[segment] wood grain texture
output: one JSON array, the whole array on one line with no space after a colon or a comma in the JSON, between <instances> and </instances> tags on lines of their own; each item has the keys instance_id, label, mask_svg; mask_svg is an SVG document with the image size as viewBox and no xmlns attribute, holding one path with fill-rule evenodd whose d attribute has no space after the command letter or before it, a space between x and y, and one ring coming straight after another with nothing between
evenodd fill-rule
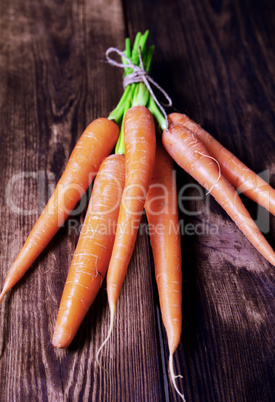
<instances>
[{"instance_id":1,"label":"wood grain texture","mask_svg":"<svg viewBox=\"0 0 275 402\"><path fill-rule=\"evenodd\" d=\"M137 31L150 29L149 43L156 44L152 75L171 95L175 108L186 113L205 128L252 169L258 172L268 171L273 187L275 183L275 146L273 133L275 125L275 55L273 50L275 37L275 18L271 2L184 0L140 0L136 2L73 0L64 1L44 0L3 0L0 4L0 119L1 125L0 170L1 178L0 223L0 285L61 174L76 142L86 125L94 118L108 115L121 95L121 71L104 63L104 52L110 45L122 49L126 32L133 38ZM95 362L95 353L107 333L109 315L104 285L71 346L67 351L54 350L50 343L62 290L77 240L79 225L84 219L85 198L76 216L72 216L31 269L4 300L0 308L0 401L145 401L180 400L167 382L167 345L165 332L161 323L150 249L147 234L140 234L117 308L114 332L100 358L108 373L98 368ZM274 397L272 385L274 374L274 270L255 250L210 196L190 198L199 194L194 181L177 168L179 199L181 207L180 218L184 225L182 240L183 268L183 333L181 343L175 355L176 371L185 376L177 381L189 401L271 401ZM275 247L274 220L243 197L245 203L255 218L260 216L259 222L271 244Z\"/></svg>"},{"instance_id":2,"label":"wood grain texture","mask_svg":"<svg viewBox=\"0 0 275 402\"><path fill-rule=\"evenodd\" d=\"M152 69L153 78L166 89L173 100L175 109L184 112L199 123L251 168L257 172L269 172L271 182L274 187L275 145L273 132L275 124L274 71L274 52L271 44L274 37L274 15L270 2L251 2L179 1L126 2L126 19L131 37L138 30L150 29L150 42L158 44ZM257 253L215 201L208 196L201 200L190 198L199 196L198 190L192 187L182 193L190 199L183 200L185 209L179 214L185 228L182 239L183 261L183 330L182 341L175 356L177 371L184 375L183 381L178 380L186 394L187 401L268 401L274 398L272 375L274 368L274 269ZM242 198L274 248L274 218L266 215L251 202ZM177 168L178 189L179 193L187 182L193 187L195 182ZM174 401L179 399L171 389L171 396ZM166 338L164 334L166 349L166 366L168 357ZM191 211L198 213L192 216Z\"/></svg>"},{"instance_id":3,"label":"wood grain texture","mask_svg":"<svg viewBox=\"0 0 275 402\"><path fill-rule=\"evenodd\" d=\"M1 238L1 286L9 267L22 246L38 215L37 208L47 201L50 189L59 179L76 141L88 123L96 117L107 116L121 95L121 73L107 65L104 60L105 51L110 45L122 48L125 35L122 8L119 1L60 1L26 1L1 2L1 74L3 81L1 88L1 167L2 177L1 222L3 226ZM95 364L96 351L106 335L108 324L108 313L105 286L68 351L54 350L50 343L63 287L77 239L77 234L71 225L82 223L83 215L71 218L19 284L10 293L1 306L1 322L0 399L5 401L34 400L50 401L73 400L134 400L132 389L140 400L152 400L153 395L159 396L162 391L157 339L151 272L147 265L148 253L135 253L118 311L114 335L102 354L102 363L108 370L108 375ZM11 200L4 201L5 190L14 174L31 171L31 178L25 173L15 181L10 192L13 204L24 210L37 210L29 215L11 208ZM148 240L145 236L140 240L138 249L148 250ZM151 356L148 364L140 356ZM148 378L154 385L150 387Z\"/></svg>"}]
</instances>

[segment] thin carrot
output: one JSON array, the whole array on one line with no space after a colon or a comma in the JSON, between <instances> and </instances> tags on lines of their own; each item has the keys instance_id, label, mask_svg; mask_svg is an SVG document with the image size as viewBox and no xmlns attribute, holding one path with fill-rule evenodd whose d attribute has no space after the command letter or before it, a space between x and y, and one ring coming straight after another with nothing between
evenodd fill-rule
<instances>
[{"instance_id":1,"label":"thin carrot","mask_svg":"<svg viewBox=\"0 0 275 402\"><path fill-rule=\"evenodd\" d=\"M108 267L113 246L118 215L122 192L124 187L125 165L125 159L124 155L111 155L104 160L95 179L91 198L83 226L69 271L61 300L56 324L52 342L54 347L64 348L69 346L86 314L93 302L100 288Z\"/></svg>"},{"instance_id":2,"label":"thin carrot","mask_svg":"<svg viewBox=\"0 0 275 402\"><path fill-rule=\"evenodd\" d=\"M158 290L162 318L167 334L169 349L169 365L171 378L176 391L184 400L184 396L179 390L175 382L175 377L173 366L173 355L179 344L181 336L182 322L182 269L181 246L178 216L177 197L176 182L173 167L173 160L165 150L162 145L158 142L156 150L155 164L151 182L149 188L145 205L146 214L149 225L149 231L154 260L155 270L155 274Z\"/></svg>"},{"instance_id":3,"label":"thin carrot","mask_svg":"<svg viewBox=\"0 0 275 402\"><path fill-rule=\"evenodd\" d=\"M109 332L107 337L101 346L97 353L97 360L100 351L109 338L112 330L116 305L134 248L138 230L154 165L156 144L154 120L151 114L147 108L142 106L130 107L125 116L124 123L125 147L125 186L122 197L118 220L117 230L110 263L107 275L107 288L108 300L111 315Z\"/></svg>"},{"instance_id":4,"label":"thin carrot","mask_svg":"<svg viewBox=\"0 0 275 402\"><path fill-rule=\"evenodd\" d=\"M71 155L67 165L59 181L53 194L49 200L45 208L35 224L18 256L9 270L0 298L0 302L7 291L13 287L21 278L44 249L65 221L92 181L103 159L110 154L117 140L119 133L119 128L115 123L105 118L100 118L93 121L85 130L76 145Z\"/></svg>"},{"instance_id":5,"label":"thin carrot","mask_svg":"<svg viewBox=\"0 0 275 402\"><path fill-rule=\"evenodd\" d=\"M255 247L271 264L275 265L275 254L272 248L262 234L246 209L236 191L220 172L218 164L210 154L206 148L195 134L182 125L175 124L171 124L168 131L163 132L162 140L165 148L175 161L213 195L216 200L225 210L232 219Z\"/></svg>"},{"instance_id":6,"label":"thin carrot","mask_svg":"<svg viewBox=\"0 0 275 402\"><path fill-rule=\"evenodd\" d=\"M220 163L222 175L236 188L242 193L265 208L275 216L275 189L274 189L258 175L250 169L206 131L184 114L176 113L169 114L170 123L182 124L197 135L200 140L205 146L209 152Z\"/></svg>"},{"instance_id":7,"label":"thin carrot","mask_svg":"<svg viewBox=\"0 0 275 402\"><path fill-rule=\"evenodd\" d=\"M124 126L125 138L125 163L126 167L125 180L125 188L123 192L118 221L118 228L107 277L107 286L108 300L111 306L115 306L117 302L131 257L134 247L139 224L141 218L152 173L155 159L155 152L156 142L154 121L151 114L147 108L140 106L130 108L126 114Z\"/></svg>"}]
</instances>

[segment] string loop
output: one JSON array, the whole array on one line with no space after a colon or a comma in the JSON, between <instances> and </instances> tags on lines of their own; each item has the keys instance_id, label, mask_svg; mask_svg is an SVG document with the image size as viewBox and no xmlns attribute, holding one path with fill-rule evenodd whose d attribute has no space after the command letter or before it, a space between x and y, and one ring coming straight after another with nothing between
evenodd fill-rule
<instances>
[{"instance_id":1,"label":"string loop","mask_svg":"<svg viewBox=\"0 0 275 402\"><path fill-rule=\"evenodd\" d=\"M123 69L126 67L132 68L133 72L125 76L123 80L123 84L124 90L129 84L143 82L155 102L165 118L167 131L169 126L168 117L165 111L163 106L168 107L172 107L172 100L163 88L151 78L147 71L144 68L141 52L140 45L138 48L139 56L139 60L140 66L134 64L123 52L118 49L114 47L108 48L106 52L106 58L109 64ZM151 85L157 88L163 95L166 99L168 103L161 104L158 100L152 89ZM110 53L115 53L127 60L127 65L120 63L116 61L110 57Z\"/></svg>"}]
</instances>

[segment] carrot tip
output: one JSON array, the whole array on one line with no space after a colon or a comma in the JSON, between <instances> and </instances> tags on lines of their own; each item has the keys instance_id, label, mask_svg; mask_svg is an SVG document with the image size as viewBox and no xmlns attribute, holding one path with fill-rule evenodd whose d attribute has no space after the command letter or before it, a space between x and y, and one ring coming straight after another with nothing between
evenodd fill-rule
<instances>
[{"instance_id":1,"label":"carrot tip","mask_svg":"<svg viewBox=\"0 0 275 402\"><path fill-rule=\"evenodd\" d=\"M176 384L175 379L179 377L182 378L184 377L180 375L175 375L174 371L173 360L173 353L170 353L169 358L169 368L170 374L172 381L174 387L176 391L183 401L186 402L186 400L183 393L180 392Z\"/></svg>"},{"instance_id":2,"label":"carrot tip","mask_svg":"<svg viewBox=\"0 0 275 402\"><path fill-rule=\"evenodd\" d=\"M54 334L52 339L52 343L53 347L60 348L64 348L68 347L71 342L72 338L72 328L64 326L59 326L55 328Z\"/></svg>"},{"instance_id":3,"label":"carrot tip","mask_svg":"<svg viewBox=\"0 0 275 402\"><path fill-rule=\"evenodd\" d=\"M116 308L115 304L111 304L110 307L110 324L107 336L99 348L96 355L96 360L97 364L107 372L109 372L100 364L99 359L99 355L101 351L109 339L111 335L113 329L114 323L115 310Z\"/></svg>"},{"instance_id":4,"label":"carrot tip","mask_svg":"<svg viewBox=\"0 0 275 402\"><path fill-rule=\"evenodd\" d=\"M1 303L7 291L5 288L5 285L0 295L0 303Z\"/></svg>"}]
</instances>

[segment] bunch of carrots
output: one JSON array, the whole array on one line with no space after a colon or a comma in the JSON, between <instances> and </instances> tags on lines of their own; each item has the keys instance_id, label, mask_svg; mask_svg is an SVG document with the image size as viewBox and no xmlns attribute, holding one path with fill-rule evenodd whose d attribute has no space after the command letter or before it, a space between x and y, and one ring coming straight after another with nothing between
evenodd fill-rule
<instances>
[{"instance_id":1,"label":"bunch of carrots","mask_svg":"<svg viewBox=\"0 0 275 402\"><path fill-rule=\"evenodd\" d=\"M173 366L173 355L180 342L182 322L182 258L177 206L177 193L173 165L174 161L200 183L219 203L254 246L271 264L275 265L275 253L255 224L234 188L239 188L246 195L275 215L275 190L234 156L209 134L184 114L173 113L168 116L169 126L144 82L133 82L127 86L117 106L108 117L95 119L85 130L74 148L64 172L44 210L34 226L18 256L9 271L4 284L0 299L17 283L48 244L68 217L91 183L95 179L85 219L63 291L52 341L53 346L61 348L68 347L96 296L107 272L107 291L110 310L110 327L107 337L98 351L97 358L100 351L109 338L113 327L116 306L135 245L139 225L144 208L146 212L155 266L155 273L163 322L167 333L169 352L169 368L172 382L179 395L184 399L176 384ZM128 37L122 62L125 66L124 76L132 73L126 58L149 73L155 47L146 45L149 32L138 33L132 49ZM159 127L163 131L162 142L156 139L156 131Z\"/></svg>"}]
</instances>

